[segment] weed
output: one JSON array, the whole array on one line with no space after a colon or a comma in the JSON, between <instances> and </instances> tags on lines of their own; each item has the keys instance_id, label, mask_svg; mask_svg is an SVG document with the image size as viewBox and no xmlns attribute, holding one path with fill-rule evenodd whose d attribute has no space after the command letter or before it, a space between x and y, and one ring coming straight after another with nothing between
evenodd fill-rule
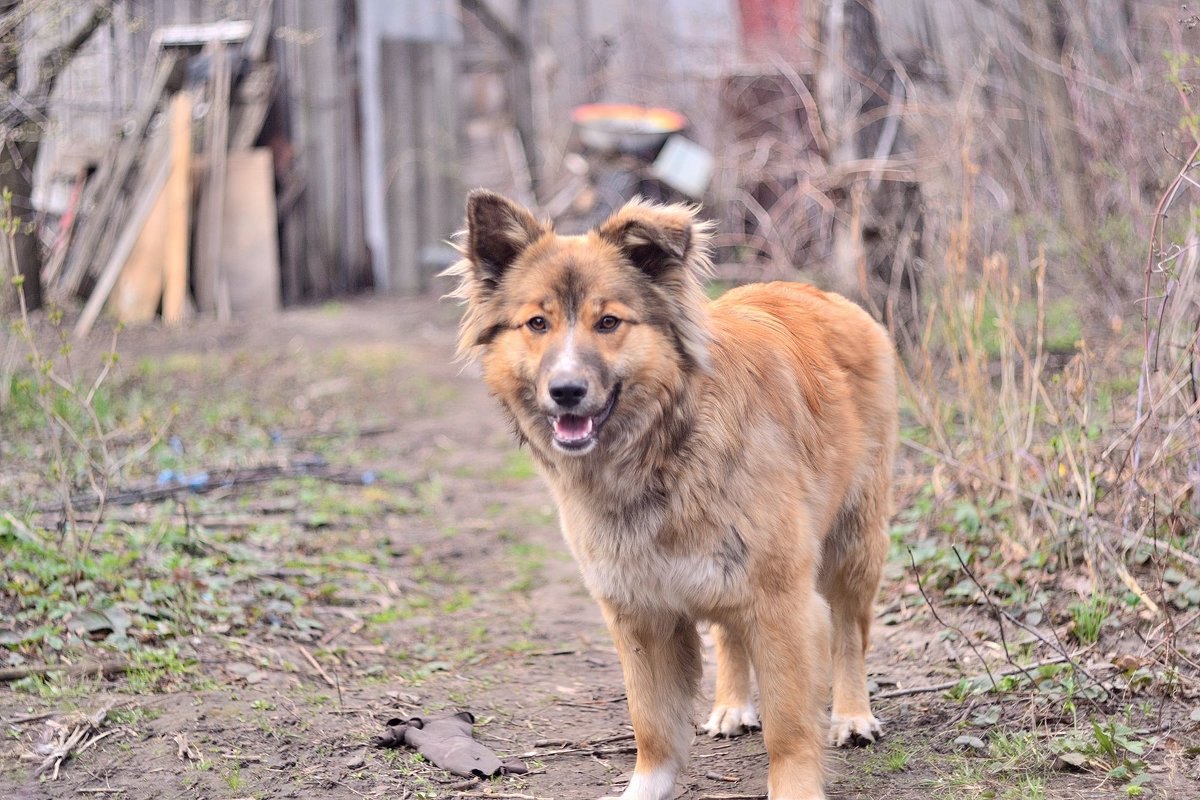
<instances>
[{"instance_id":1,"label":"weed","mask_svg":"<svg viewBox=\"0 0 1200 800\"><path fill-rule=\"evenodd\" d=\"M225 777L225 781L230 790L236 793L242 786L242 781L240 761L237 757L237 752L235 751L231 760L231 766L229 771Z\"/></svg>"},{"instance_id":2,"label":"weed","mask_svg":"<svg viewBox=\"0 0 1200 800\"><path fill-rule=\"evenodd\" d=\"M1003 800L1045 800L1046 796L1044 781L1037 775L1022 775L1014 786L1007 788L1001 796Z\"/></svg>"},{"instance_id":3,"label":"weed","mask_svg":"<svg viewBox=\"0 0 1200 800\"><path fill-rule=\"evenodd\" d=\"M885 771L892 773L905 771L909 766L915 753L903 742L894 742L889 745L888 749L884 755L882 764Z\"/></svg>"},{"instance_id":4,"label":"weed","mask_svg":"<svg viewBox=\"0 0 1200 800\"><path fill-rule=\"evenodd\" d=\"M1102 595L1095 595L1087 600L1071 604L1068 609L1072 617L1071 632L1080 644L1089 645L1099 640L1104 624L1109 618L1112 607L1111 599Z\"/></svg>"}]
</instances>

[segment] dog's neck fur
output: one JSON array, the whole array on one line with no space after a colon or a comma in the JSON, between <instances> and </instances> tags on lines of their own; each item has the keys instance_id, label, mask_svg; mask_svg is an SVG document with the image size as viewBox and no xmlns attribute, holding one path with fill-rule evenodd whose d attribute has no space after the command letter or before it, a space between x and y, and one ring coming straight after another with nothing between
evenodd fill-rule
<instances>
[{"instance_id":1,"label":"dog's neck fur","mask_svg":"<svg viewBox=\"0 0 1200 800\"><path fill-rule=\"evenodd\" d=\"M519 442L527 445L547 480L559 495L581 493L588 496L594 507L603 508L626 525L643 529L662 522L671 498L690 488L681 484L684 475L707 474L707 469L696 470L696 464L712 464L717 454L707 452L706 438L701 427L706 416L698 412L708 375L698 369L684 369L677 385L663 392L656 404L656 413L634 431L623 431L616 440L604 443L593 452L581 457L562 453L522 433L514 413L508 413Z\"/></svg>"}]
</instances>

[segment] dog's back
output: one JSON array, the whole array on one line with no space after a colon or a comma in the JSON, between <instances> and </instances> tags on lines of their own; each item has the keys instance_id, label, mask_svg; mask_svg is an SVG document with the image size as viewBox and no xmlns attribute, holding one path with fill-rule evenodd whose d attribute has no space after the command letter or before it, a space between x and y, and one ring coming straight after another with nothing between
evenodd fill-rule
<instances>
[{"instance_id":1,"label":"dog's back","mask_svg":"<svg viewBox=\"0 0 1200 800\"><path fill-rule=\"evenodd\" d=\"M819 475L823 495L827 500L856 499L862 487L885 463L890 466L897 426L894 350L886 331L858 306L840 296L798 283L749 284L729 291L710 304L714 380L718 393L734 395L728 402L745 410L773 414L796 440L795 455ZM832 516L817 525L823 531L834 526ZM832 502L828 512L835 515L842 503Z\"/></svg>"}]
</instances>

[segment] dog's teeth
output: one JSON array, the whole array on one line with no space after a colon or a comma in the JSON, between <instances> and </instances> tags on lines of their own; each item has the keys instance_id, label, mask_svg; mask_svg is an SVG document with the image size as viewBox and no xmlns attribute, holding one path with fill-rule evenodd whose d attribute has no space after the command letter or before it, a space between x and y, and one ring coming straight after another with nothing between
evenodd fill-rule
<instances>
[{"instance_id":1,"label":"dog's teeth","mask_svg":"<svg viewBox=\"0 0 1200 800\"><path fill-rule=\"evenodd\" d=\"M555 432L559 439L570 441L584 439L591 435L593 428L593 419L589 417L583 417L572 415L563 415L555 419Z\"/></svg>"}]
</instances>

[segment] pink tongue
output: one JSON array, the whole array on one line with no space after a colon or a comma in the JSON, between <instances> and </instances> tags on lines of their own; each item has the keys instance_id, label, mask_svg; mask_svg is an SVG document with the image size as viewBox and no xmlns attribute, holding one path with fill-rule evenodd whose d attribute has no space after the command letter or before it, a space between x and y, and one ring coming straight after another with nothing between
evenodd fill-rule
<instances>
[{"instance_id":1,"label":"pink tongue","mask_svg":"<svg viewBox=\"0 0 1200 800\"><path fill-rule=\"evenodd\" d=\"M570 415L563 415L555 418L555 432L557 437L563 440L577 440L586 438L592 432L592 418Z\"/></svg>"}]
</instances>

